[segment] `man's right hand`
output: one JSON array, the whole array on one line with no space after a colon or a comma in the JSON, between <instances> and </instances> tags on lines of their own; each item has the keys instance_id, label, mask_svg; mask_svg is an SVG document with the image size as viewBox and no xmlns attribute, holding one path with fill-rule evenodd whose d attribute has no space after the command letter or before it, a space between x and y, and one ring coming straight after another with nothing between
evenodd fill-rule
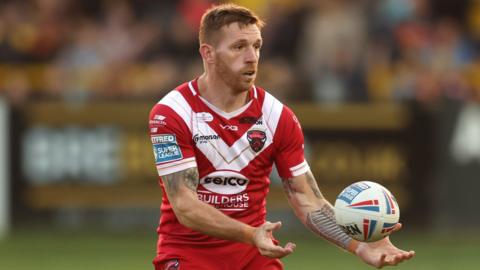
<instances>
[{"instance_id":1,"label":"man's right hand","mask_svg":"<svg viewBox=\"0 0 480 270\"><path fill-rule=\"evenodd\" d=\"M261 255L272 258L281 258L286 256L292 253L296 246L294 243L288 242L285 247L279 246L274 243L273 236L273 231L278 230L281 226L281 222L272 223L267 221L261 226L256 228L253 238L253 243L258 249Z\"/></svg>"}]
</instances>

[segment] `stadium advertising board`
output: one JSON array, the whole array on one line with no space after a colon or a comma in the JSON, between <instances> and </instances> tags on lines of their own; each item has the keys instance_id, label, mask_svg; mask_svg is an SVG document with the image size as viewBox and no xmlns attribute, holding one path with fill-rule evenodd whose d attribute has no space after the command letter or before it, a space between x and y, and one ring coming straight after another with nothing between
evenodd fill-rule
<instances>
[{"instance_id":1,"label":"stadium advertising board","mask_svg":"<svg viewBox=\"0 0 480 270\"><path fill-rule=\"evenodd\" d=\"M28 106L21 115L25 124L21 136L21 172L25 187L21 196L29 206L37 208L78 207L136 207L158 205L160 199L152 152L147 131L149 105L143 104L98 103L72 107L59 103L36 103Z\"/></svg>"},{"instance_id":2,"label":"stadium advertising board","mask_svg":"<svg viewBox=\"0 0 480 270\"><path fill-rule=\"evenodd\" d=\"M24 122L18 142L21 146L21 178L24 184L20 197L31 208L100 207L158 207L161 199L148 132L148 117L151 103L121 103L103 102L77 106L68 106L62 103L51 103L39 102L27 106L20 115ZM398 106L381 106L347 105L333 108L305 105L293 105L292 108L300 120L305 133L307 158L314 173L328 199L334 201L336 195L346 186L356 181L365 180L376 181L388 187L398 198L402 209L411 204L412 196L408 186L419 173L411 165L415 159L412 150L422 144L413 138L418 138L412 128L412 118L409 108ZM272 185L269 203L271 208L288 207L280 185Z\"/></svg>"}]
</instances>

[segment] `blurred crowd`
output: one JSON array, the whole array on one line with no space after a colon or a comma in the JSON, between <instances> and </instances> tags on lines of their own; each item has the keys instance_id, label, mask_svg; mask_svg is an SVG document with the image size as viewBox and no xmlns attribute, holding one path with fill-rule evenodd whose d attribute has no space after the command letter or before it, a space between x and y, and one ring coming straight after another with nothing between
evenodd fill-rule
<instances>
[{"instance_id":1,"label":"blurred crowd","mask_svg":"<svg viewBox=\"0 0 480 270\"><path fill-rule=\"evenodd\" d=\"M416 102L427 105L438 104L445 100L456 100L461 102L480 101L480 0L474 0L262 0L238 0L233 2L252 8L266 20L267 24L263 31L264 45L262 53L258 85L262 86L284 101L310 101L333 104L349 102ZM160 1L140 0L2 0L0 4L0 93L13 104L20 104L32 99L58 99L79 102L95 99L157 99L179 84L201 74L202 64L198 49L197 31L202 12L217 1L203 0L164 0Z\"/></svg>"}]
</instances>

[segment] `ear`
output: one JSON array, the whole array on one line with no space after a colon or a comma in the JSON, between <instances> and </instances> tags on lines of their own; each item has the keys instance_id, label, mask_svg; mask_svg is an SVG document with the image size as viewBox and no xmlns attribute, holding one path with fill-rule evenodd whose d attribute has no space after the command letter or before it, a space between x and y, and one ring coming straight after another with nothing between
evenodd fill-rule
<instances>
[{"instance_id":1,"label":"ear","mask_svg":"<svg viewBox=\"0 0 480 270\"><path fill-rule=\"evenodd\" d=\"M214 48L210 45L205 43L200 45L199 51L201 55L205 62L210 64L214 62L214 53L215 55Z\"/></svg>"}]
</instances>

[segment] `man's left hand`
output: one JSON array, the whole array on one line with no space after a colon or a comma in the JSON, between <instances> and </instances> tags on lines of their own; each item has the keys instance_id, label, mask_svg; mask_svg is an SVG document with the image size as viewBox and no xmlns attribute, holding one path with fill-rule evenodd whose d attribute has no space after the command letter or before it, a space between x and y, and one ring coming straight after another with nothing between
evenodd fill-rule
<instances>
[{"instance_id":1,"label":"man's left hand","mask_svg":"<svg viewBox=\"0 0 480 270\"><path fill-rule=\"evenodd\" d=\"M367 243L363 242L359 243L355 251L355 254L364 261L364 262L377 268L381 268L385 266L394 266L403 261L410 259L415 255L415 251L406 251L399 249L392 244L388 236L380 240L375 242ZM399 222L394 230L397 231L401 229L402 226Z\"/></svg>"}]
</instances>

